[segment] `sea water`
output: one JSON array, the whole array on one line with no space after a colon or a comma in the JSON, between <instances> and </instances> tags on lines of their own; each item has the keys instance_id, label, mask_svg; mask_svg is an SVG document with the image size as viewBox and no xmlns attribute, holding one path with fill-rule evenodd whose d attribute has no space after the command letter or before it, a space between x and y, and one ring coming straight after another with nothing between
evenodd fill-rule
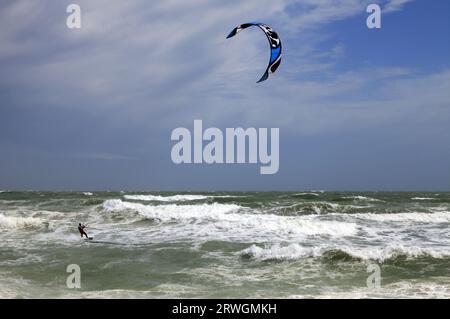
<instances>
[{"instance_id":1,"label":"sea water","mask_svg":"<svg viewBox=\"0 0 450 319\"><path fill-rule=\"evenodd\" d=\"M195 193L134 192L0 192L0 298L305 298L409 298L450 298L450 193L391 193L385 192L363 193L311 191L297 192ZM80 289L70 289L66 283L68 265L79 265L80 272ZM380 269L380 287L375 289L366 284L374 266ZM78 223L87 223L86 231L93 241L82 240L77 230Z\"/></svg>"}]
</instances>

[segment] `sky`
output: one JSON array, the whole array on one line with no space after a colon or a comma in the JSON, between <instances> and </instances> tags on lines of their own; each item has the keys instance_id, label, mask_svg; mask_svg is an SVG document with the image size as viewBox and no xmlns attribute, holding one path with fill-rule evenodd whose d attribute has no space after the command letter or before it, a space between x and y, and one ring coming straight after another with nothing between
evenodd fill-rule
<instances>
[{"instance_id":1,"label":"sky","mask_svg":"<svg viewBox=\"0 0 450 319\"><path fill-rule=\"evenodd\" d=\"M156 1L80 0L76 1L26 0L2 0L0 4L0 190L170 190L177 191L262 190L403 190L450 191L450 2L445 0L340 0ZM179 127L192 128L195 119L202 119L204 127L280 128L280 166L277 175L260 175L259 164L174 164L171 159L171 131ZM226 36L236 26L250 20L270 24L284 43L281 67L266 82L256 84L267 64L269 52L264 34L256 28L247 29L227 41ZM382 9L382 29L368 29L366 6L376 2ZM68 29L66 8L71 2L81 6L81 29Z\"/></svg>"}]
</instances>

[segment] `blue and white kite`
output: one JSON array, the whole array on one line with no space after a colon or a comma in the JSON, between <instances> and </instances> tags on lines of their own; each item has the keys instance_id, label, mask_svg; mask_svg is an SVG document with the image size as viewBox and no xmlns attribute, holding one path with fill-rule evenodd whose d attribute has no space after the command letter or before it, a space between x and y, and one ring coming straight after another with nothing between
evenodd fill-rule
<instances>
[{"instance_id":1,"label":"blue and white kite","mask_svg":"<svg viewBox=\"0 0 450 319\"><path fill-rule=\"evenodd\" d=\"M267 80L269 76L269 73L274 73L279 66L281 62L281 58L282 48L281 41L276 32L269 26L265 24L261 23L246 23L241 25L240 25L233 29L227 37L227 39L232 37L244 29L252 26L256 26L260 28L266 35L270 45L271 51L270 60L266 70L264 74L261 78L257 83Z\"/></svg>"}]
</instances>

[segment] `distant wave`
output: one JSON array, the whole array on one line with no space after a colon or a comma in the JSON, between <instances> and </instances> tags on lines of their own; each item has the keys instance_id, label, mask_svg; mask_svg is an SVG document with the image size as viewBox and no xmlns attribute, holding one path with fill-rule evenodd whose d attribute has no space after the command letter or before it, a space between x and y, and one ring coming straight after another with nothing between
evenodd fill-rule
<instances>
[{"instance_id":1,"label":"distant wave","mask_svg":"<svg viewBox=\"0 0 450 319\"><path fill-rule=\"evenodd\" d=\"M410 199L413 200L420 200L424 201L429 200L435 200L435 198L425 197L414 197Z\"/></svg>"},{"instance_id":2,"label":"distant wave","mask_svg":"<svg viewBox=\"0 0 450 319\"><path fill-rule=\"evenodd\" d=\"M124 195L125 200L126 199L132 200L149 201L160 201L164 202L179 201L183 201L202 200L206 199L209 197L202 195L175 195L171 196L149 195Z\"/></svg>"},{"instance_id":3,"label":"distant wave","mask_svg":"<svg viewBox=\"0 0 450 319\"><path fill-rule=\"evenodd\" d=\"M305 205L305 208L309 208L313 210L314 212L318 214L327 213L335 213L333 212L340 213L344 213L351 210L361 208L365 208L365 206L346 205L336 204L338 203L324 202L314 202L316 203L311 203L309 207Z\"/></svg>"},{"instance_id":4,"label":"distant wave","mask_svg":"<svg viewBox=\"0 0 450 319\"><path fill-rule=\"evenodd\" d=\"M379 202L383 202L382 200L374 198L363 196L346 196L342 198L345 199L349 199L359 201Z\"/></svg>"},{"instance_id":5,"label":"distant wave","mask_svg":"<svg viewBox=\"0 0 450 319\"><path fill-rule=\"evenodd\" d=\"M83 192L83 195L88 196L93 196L93 193L89 192Z\"/></svg>"},{"instance_id":6,"label":"distant wave","mask_svg":"<svg viewBox=\"0 0 450 319\"><path fill-rule=\"evenodd\" d=\"M297 202L293 204L274 208L271 210L273 211L285 214L318 214L316 215L339 213L349 213L361 211L361 209L367 209L372 206L364 205L344 205L336 203L322 201L309 201L307 202Z\"/></svg>"},{"instance_id":7,"label":"distant wave","mask_svg":"<svg viewBox=\"0 0 450 319\"><path fill-rule=\"evenodd\" d=\"M263 260L293 260L312 257L317 257L335 260L357 259L358 260L372 260L380 262L386 262L398 258L405 258L410 259L422 257L429 257L439 259L450 258L450 249L446 248L439 249L435 248L397 246L356 248L357 247L305 247L298 244L290 244L282 247L280 244L275 244L264 248L254 245L240 252L241 256Z\"/></svg>"},{"instance_id":8,"label":"distant wave","mask_svg":"<svg viewBox=\"0 0 450 319\"><path fill-rule=\"evenodd\" d=\"M243 197L247 197L240 195L233 196L235 195L193 195L187 194L185 195L173 195L169 196L153 195L124 195L124 198L130 200L151 201L172 202L181 201L185 201L204 200L210 198L228 198Z\"/></svg>"},{"instance_id":9,"label":"distant wave","mask_svg":"<svg viewBox=\"0 0 450 319\"><path fill-rule=\"evenodd\" d=\"M44 220L43 220L39 218L29 217L16 217L6 216L2 214L0 214L0 229L21 229L36 228L40 227L44 225Z\"/></svg>"}]
</instances>

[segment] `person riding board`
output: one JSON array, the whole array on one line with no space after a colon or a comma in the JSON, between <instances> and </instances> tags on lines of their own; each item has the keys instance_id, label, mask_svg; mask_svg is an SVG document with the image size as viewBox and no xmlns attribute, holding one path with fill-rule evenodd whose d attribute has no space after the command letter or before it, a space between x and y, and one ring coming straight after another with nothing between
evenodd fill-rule
<instances>
[{"instance_id":1,"label":"person riding board","mask_svg":"<svg viewBox=\"0 0 450 319\"><path fill-rule=\"evenodd\" d=\"M88 236L84 230L86 227L86 226L81 224L82 223L79 223L78 228L78 229L80 233L82 239L84 234L87 237L85 238L89 238Z\"/></svg>"}]
</instances>

